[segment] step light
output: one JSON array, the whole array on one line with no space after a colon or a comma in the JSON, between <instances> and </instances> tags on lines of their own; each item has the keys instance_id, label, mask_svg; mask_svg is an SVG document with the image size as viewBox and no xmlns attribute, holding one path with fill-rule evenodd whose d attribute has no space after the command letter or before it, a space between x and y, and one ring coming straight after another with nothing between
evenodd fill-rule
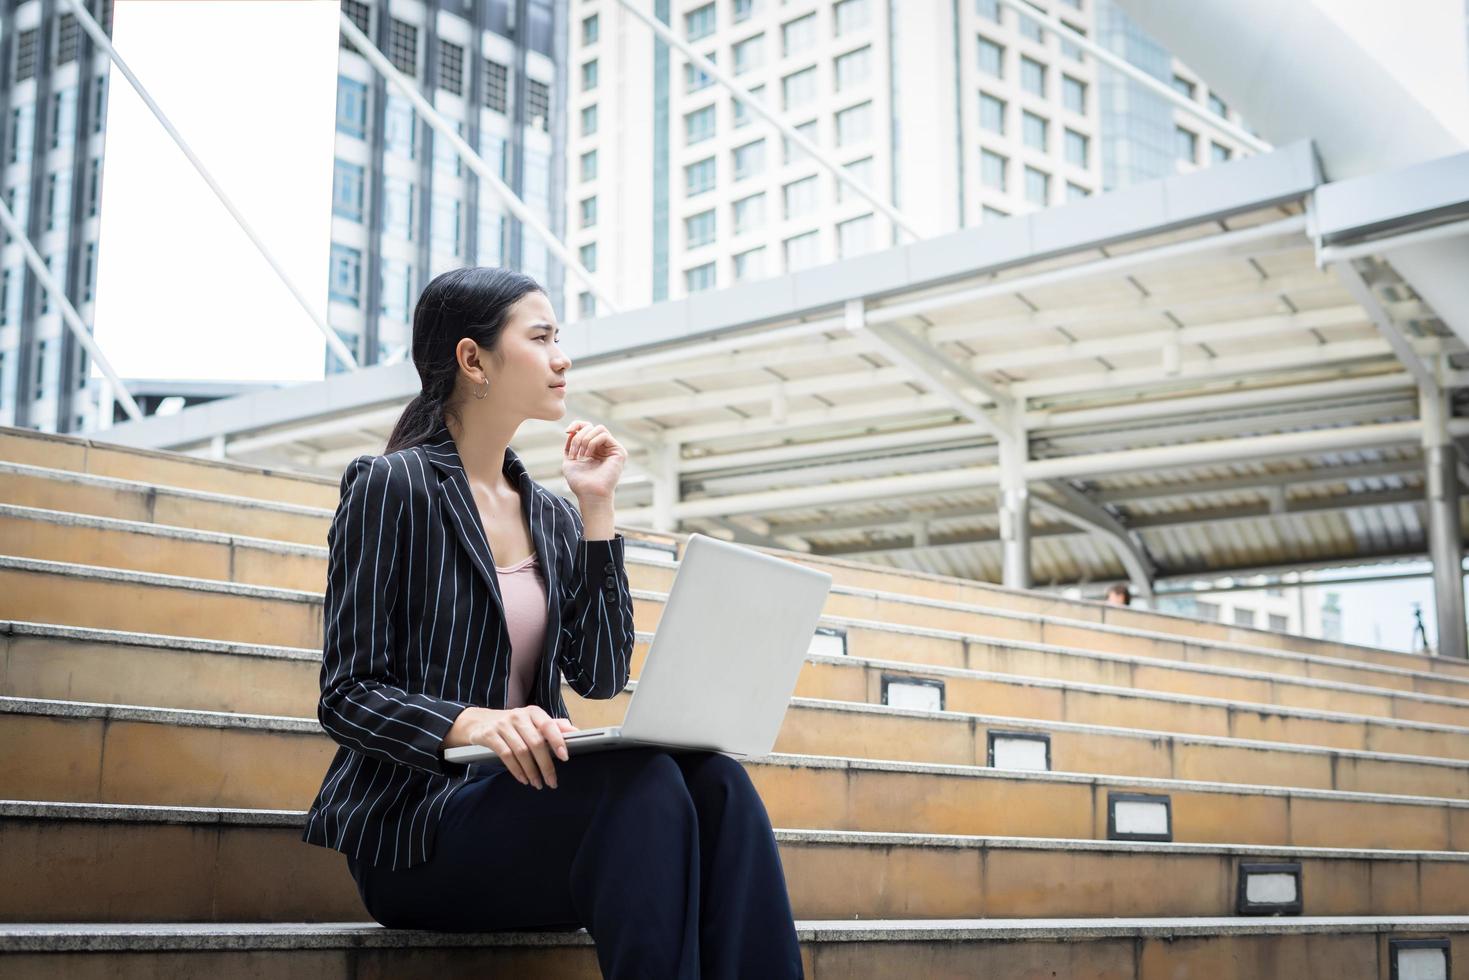
<instances>
[{"instance_id":1,"label":"step light","mask_svg":"<svg viewBox=\"0 0 1469 980\"><path fill-rule=\"evenodd\" d=\"M1108 840L1155 841L1171 841L1171 798L1165 794L1156 794L1108 792Z\"/></svg>"},{"instance_id":2,"label":"step light","mask_svg":"<svg viewBox=\"0 0 1469 980\"><path fill-rule=\"evenodd\" d=\"M1051 743L1049 734L990 730L987 734L987 759L989 767L1005 769L1035 771L1051 771Z\"/></svg>"},{"instance_id":3,"label":"step light","mask_svg":"<svg viewBox=\"0 0 1469 980\"><path fill-rule=\"evenodd\" d=\"M935 679L889 675L882 675L881 680L882 704L895 707L934 711L944 710L945 690L943 681Z\"/></svg>"},{"instance_id":4,"label":"step light","mask_svg":"<svg viewBox=\"0 0 1469 980\"><path fill-rule=\"evenodd\" d=\"M1429 939L1399 939L1389 940L1390 980L1451 980L1450 940L1446 938Z\"/></svg>"},{"instance_id":5,"label":"step light","mask_svg":"<svg viewBox=\"0 0 1469 980\"><path fill-rule=\"evenodd\" d=\"M815 631L812 642L808 650L809 655L834 656L847 656L846 630L828 627L818 627Z\"/></svg>"},{"instance_id":6,"label":"step light","mask_svg":"<svg viewBox=\"0 0 1469 980\"><path fill-rule=\"evenodd\" d=\"M1243 863L1239 865L1237 889L1237 913L1243 916L1298 915L1303 911L1301 862L1261 863Z\"/></svg>"}]
</instances>

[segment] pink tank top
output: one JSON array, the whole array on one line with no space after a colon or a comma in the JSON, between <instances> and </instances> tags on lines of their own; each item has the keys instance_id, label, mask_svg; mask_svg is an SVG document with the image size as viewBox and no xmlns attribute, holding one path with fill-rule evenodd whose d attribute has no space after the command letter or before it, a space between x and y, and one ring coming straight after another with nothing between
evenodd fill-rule
<instances>
[{"instance_id":1,"label":"pink tank top","mask_svg":"<svg viewBox=\"0 0 1469 980\"><path fill-rule=\"evenodd\" d=\"M512 648L506 703L506 709L526 706L535 678L547 625L547 591L536 553L532 553L520 562L508 567L495 566Z\"/></svg>"}]
</instances>

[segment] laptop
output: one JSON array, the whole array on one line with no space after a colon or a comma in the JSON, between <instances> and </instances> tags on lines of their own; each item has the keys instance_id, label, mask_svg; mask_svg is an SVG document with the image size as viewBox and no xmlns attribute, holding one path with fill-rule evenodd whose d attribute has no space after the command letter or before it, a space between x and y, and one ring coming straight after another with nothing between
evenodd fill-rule
<instances>
[{"instance_id":1,"label":"laptop","mask_svg":"<svg viewBox=\"0 0 1469 980\"><path fill-rule=\"evenodd\" d=\"M773 748L832 583L830 574L697 533L690 535L622 725L564 733L568 755L638 746L715 751L737 757L767 755ZM504 765L488 746L470 745L445 749L444 760L459 763Z\"/></svg>"}]
</instances>

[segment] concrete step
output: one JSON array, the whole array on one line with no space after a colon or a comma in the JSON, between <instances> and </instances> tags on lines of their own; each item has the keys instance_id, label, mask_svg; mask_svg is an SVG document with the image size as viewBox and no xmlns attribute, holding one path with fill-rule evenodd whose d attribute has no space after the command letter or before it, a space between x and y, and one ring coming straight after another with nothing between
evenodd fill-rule
<instances>
[{"instance_id":1,"label":"concrete step","mask_svg":"<svg viewBox=\"0 0 1469 980\"><path fill-rule=\"evenodd\" d=\"M1166 839L1188 842L1439 850L1469 850L1469 799L1377 794L1258 785L1019 770L816 755L772 754L746 762L774 823L784 826L850 830L1107 839L1138 811L1128 802L1140 795ZM7 702L0 723L8 753L0 760L0 784L13 799L192 806L308 807L337 747L312 718L215 714L66 702Z\"/></svg>"},{"instance_id":2,"label":"concrete step","mask_svg":"<svg viewBox=\"0 0 1469 980\"><path fill-rule=\"evenodd\" d=\"M1142 643L1158 643L1172 648L1193 645L1259 652L1293 651L1322 657L1469 678L1469 663L1286 635L995 587L990 585L789 552L760 549L834 574L834 598L846 595L859 607L874 595L890 594L928 605L929 615L920 610L916 618L897 620L831 608L835 614L932 625L934 616L956 607L970 616L964 629L1014 639L1075 645L1104 650L1135 649ZM297 544L322 545L336 498L327 506L302 510L244 498L90 477L82 474L0 462L0 503L159 524ZM636 529L622 529L629 539L653 542L655 547L676 546L677 536ZM293 586L292 579L273 580L248 571L238 581ZM666 578L635 582L639 586L666 590ZM997 622L987 625L973 617L981 613ZM1096 643L1072 641L1092 635L1099 637ZM675 564L664 563L664 576L671 576ZM219 558L198 558L217 567ZM174 567L172 574L195 574ZM1177 658L1174 653L1162 652L1153 655Z\"/></svg>"},{"instance_id":3,"label":"concrete step","mask_svg":"<svg viewBox=\"0 0 1469 980\"><path fill-rule=\"evenodd\" d=\"M927 662L1055 678L1359 712L1450 723L1469 723L1469 679L1436 675L1430 672L1263 651L1210 648L1184 661L1019 641L999 641L974 634L829 616L827 624L845 631L847 652L888 659L916 659L893 652L922 642ZM321 547L0 504L0 537L9 556L316 592L324 587L326 553ZM628 562L632 587L663 595L671 585L673 570L665 563L634 559ZM1458 704L1442 710L1415 703L1414 714L1402 714L1380 696L1378 689L1460 699ZM1361 691L1303 683L1278 694L1270 689L1290 683L1279 676L1356 686Z\"/></svg>"},{"instance_id":4,"label":"concrete step","mask_svg":"<svg viewBox=\"0 0 1469 980\"><path fill-rule=\"evenodd\" d=\"M1395 957L1405 958L1401 978L1449 975L1429 971L1465 954L1469 918L1458 916L1391 917L1026 919L1001 920L964 918L846 921L797 919L804 974L810 980L845 980L914 975L915 966L926 980L991 977L1085 977L1089 980L1177 980L1184 977L1291 978L1329 977L1333 980L1386 980ZM216 980L270 977L282 980L358 980L373 977L511 976L528 980L597 980L601 975L586 931L453 933L385 929L370 922L157 924L128 922L115 924L68 923L0 926L0 965L13 980L66 976L78 980L206 975Z\"/></svg>"},{"instance_id":5,"label":"concrete step","mask_svg":"<svg viewBox=\"0 0 1469 980\"><path fill-rule=\"evenodd\" d=\"M1427 695L1355 691L1323 682L1209 677L1215 691L1225 690L1234 697L1203 697L995 674L977 674L945 681L946 695L955 709L1104 724L1453 758L1469 758L1469 730L1436 722L1392 719L1388 716L1267 704L1241 699L1247 684L1279 697L1300 696L1318 703L1439 716L1459 711L1463 706ZM313 646L322 634L321 597L317 593L243 585L0 556L0 589L12 597L18 619L279 646ZM963 649L953 637L908 626L906 642L892 653L920 664L942 659L944 650ZM644 630L655 627L665 594L635 592L635 617ZM640 647L632 669L639 672L644 651Z\"/></svg>"},{"instance_id":6,"label":"concrete step","mask_svg":"<svg viewBox=\"0 0 1469 980\"><path fill-rule=\"evenodd\" d=\"M1469 797L1469 761L1330 748L1212 735L1197 735L952 710L916 710L883 705L883 680L973 680L973 672L922 668L862 658L814 655L804 667L775 751L950 764L989 764L991 734L1000 739L1000 766L1017 765L1006 750L1036 748L1034 741L1016 744L1015 737L1048 741L1049 768L1060 771L1261 784L1396 794ZM0 694L8 698L101 702L217 712L315 717L321 656L314 650L265 647L0 621ZM562 684L571 716L583 727L621 723L629 694L610 701L586 701Z\"/></svg>"},{"instance_id":7,"label":"concrete step","mask_svg":"<svg viewBox=\"0 0 1469 980\"><path fill-rule=\"evenodd\" d=\"M1272 893L1278 908L1257 909L1266 913L1318 915L1469 914L1469 854L1445 852L1185 844L778 829L776 835L795 915L800 918L966 917L1193 915L1229 915L1238 912L1241 875L1272 874L1286 876L1252 882L1244 894ZM347 921L367 918L341 853L300 842L305 813L297 811L0 801L0 833L8 845L0 859L9 881L44 882L44 886L0 892L0 922L247 921Z\"/></svg>"},{"instance_id":8,"label":"concrete step","mask_svg":"<svg viewBox=\"0 0 1469 980\"><path fill-rule=\"evenodd\" d=\"M306 473L196 457L178 453L127 447L92 438L39 432L18 427L0 427L0 460L82 474L219 493L268 501L305 504L316 507L334 508L339 498L339 479Z\"/></svg>"}]
</instances>

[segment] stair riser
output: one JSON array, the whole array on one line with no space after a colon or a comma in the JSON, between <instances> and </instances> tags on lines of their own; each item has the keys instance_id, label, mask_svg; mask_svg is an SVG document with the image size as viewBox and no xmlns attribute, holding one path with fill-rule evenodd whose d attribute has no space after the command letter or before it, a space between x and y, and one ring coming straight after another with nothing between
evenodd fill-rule
<instances>
[{"instance_id":1,"label":"stair riser","mask_svg":"<svg viewBox=\"0 0 1469 980\"><path fill-rule=\"evenodd\" d=\"M209 728L132 721L8 714L0 717L7 753L0 763L0 784L9 798L48 801L305 809L313 799L336 747L327 735ZM1081 784L1043 778L821 768L756 762L747 766L776 826L899 832L1106 839L1108 789L1137 793L1135 787ZM1238 792L1171 792L1174 840L1185 842L1448 850L1469 849L1469 809L1440 805L1275 796L1242 790Z\"/></svg>"},{"instance_id":2,"label":"stair riser","mask_svg":"<svg viewBox=\"0 0 1469 980\"><path fill-rule=\"evenodd\" d=\"M44 882L44 887L0 894L0 919L7 921L183 922L360 921L367 919L341 853L301 843L296 827L253 827L76 820L44 821L11 819L0 822L5 880ZM1233 914L1237 865L1234 856L1119 853L1101 854L1027 850L829 844L782 841L781 857L796 919L1015 917L1220 916ZM1304 915L1376 915L1459 914L1469 909L1469 864L1438 861L1307 860L1302 862Z\"/></svg>"}]
</instances>

